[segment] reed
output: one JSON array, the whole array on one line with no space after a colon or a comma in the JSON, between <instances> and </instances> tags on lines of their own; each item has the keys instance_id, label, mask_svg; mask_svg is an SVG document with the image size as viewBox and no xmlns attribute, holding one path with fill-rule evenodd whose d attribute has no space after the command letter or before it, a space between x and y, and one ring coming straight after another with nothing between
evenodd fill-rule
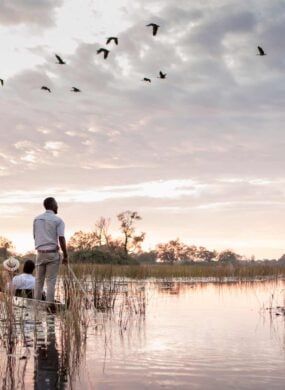
<instances>
[{"instance_id":1,"label":"reed","mask_svg":"<svg viewBox=\"0 0 285 390\"><path fill-rule=\"evenodd\" d=\"M151 278L157 279L186 278L215 278L220 279L230 277L234 277L241 280L250 278L254 279L256 278L271 277L275 278L280 277L285 277L285 266L279 266L264 264L253 264L223 265L215 263L209 263L211 264L175 265L156 264L154 265L118 265L76 264L72 266L77 276L80 277L87 274L92 278L96 278L99 280L109 280L113 278L132 279L143 280Z\"/></svg>"},{"instance_id":2,"label":"reed","mask_svg":"<svg viewBox=\"0 0 285 390\"><path fill-rule=\"evenodd\" d=\"M135 283L136 284L129 283L128 288L124 291L122 291L119 300L118 299L117 321L121 333L127 330L129 325L133 322L134 319L139 319L140 322L145 317L146 309L146 295L145 286L141 286Z\"/></svg>"}]
</instances>

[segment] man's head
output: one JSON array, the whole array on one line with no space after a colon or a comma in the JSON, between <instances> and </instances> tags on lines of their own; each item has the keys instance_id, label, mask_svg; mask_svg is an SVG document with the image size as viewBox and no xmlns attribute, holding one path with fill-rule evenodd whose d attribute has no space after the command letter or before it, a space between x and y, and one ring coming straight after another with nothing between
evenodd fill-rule
<instances>
[{"instance_id":1,"label":"man's head","mask_svg":"<svg viewBox=\"0 0 285 390\"><path fill-rule=\"evenodd\" d=\"M32 274L35 268L35 263L31 260L26 260L23 267L23 272L27 274Z\"/></svg>"},{"instance_id":2,"label":"man's head","mask_svg":"<svg viewBox=\"0 0 285 390\"><path fill-rule=\"evenodd\" d=\"M54 211L55 215L56 213L57 215L58 207L56 200L52 197L49 197L44 200L43 204L46 210L50 210Z\"/></svg>"}]
</instances>

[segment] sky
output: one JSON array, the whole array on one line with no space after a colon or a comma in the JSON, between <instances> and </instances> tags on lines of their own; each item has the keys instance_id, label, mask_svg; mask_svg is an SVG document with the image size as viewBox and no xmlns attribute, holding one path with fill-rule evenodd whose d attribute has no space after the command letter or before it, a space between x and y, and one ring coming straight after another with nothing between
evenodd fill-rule
<instances>
[{"instance_id":1,"label":"sky","mask_svg":"<svg viewBox=\"0 0 285 390\"><path fill-rule=\"evenodd\" d=\"M203 0L198 1L154 0L2 0L0 18L1 52L0 77L5 83L0 89L1 140L0 145L0 235L12 240L18 251L33 250L32 219L43 211L42 200L53 195L59 202L59 214L65 221L67 239L78 230L91 231L101 216L111 219L111 233L118 234L117 214L126 210L137 211L142 218L137 225L137 230L146 232L145 249L154 248L155 244L178 238L186 243L218 250L231 249L242 255L260 258L279 258L285 251L285 169L284 147L285 59L284 55L285 9L283 0ZM110 49L107 60L96 51L101 47ZM117 35L120 44L106 44L106 38ZM148 23L156 23L160 26L155 37ZM67 64L58 65L54 54L60 55ZM259 57L257 46L261 46L267 55ZM159 71L167 74L165 79L158 79ZM41 86L48 86L52 92L41 90ZM143 77L151 78L151 83L142 81ZM70 92L76 86L81 92Z\"/></svg>"}]
</instances>

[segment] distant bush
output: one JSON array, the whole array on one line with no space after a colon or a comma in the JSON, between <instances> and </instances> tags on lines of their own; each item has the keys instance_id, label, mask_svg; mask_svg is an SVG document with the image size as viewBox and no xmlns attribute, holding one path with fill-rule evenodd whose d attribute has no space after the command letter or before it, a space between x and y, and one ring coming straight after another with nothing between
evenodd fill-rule
<instances>
[{"instance_id":1,"label":"distant bush","mask_svg":"<svg viewBox=\"0 0 285 390\"><path fill-rule=\"evenodd\" d=\"M141 264L155 264L157 259L157 256L155 251L151 251L149 252L143 252L138 254L134 254L131 256Z\"/></svg>"},{"instance_id":2,"label":"distant bush","mask_svg":"<svg viewBox=\"0 0 285 390\"><path fill-rule=\"evenodd\" d=\"M140 263L134 258L121 252L115 252L111 251L101 250L98 248L96 248L92 250L80 250L69 252L69 257L71 262L76 263L89 263L102 264L125 265L136 265Z\"/></svg>"}]
</instances>

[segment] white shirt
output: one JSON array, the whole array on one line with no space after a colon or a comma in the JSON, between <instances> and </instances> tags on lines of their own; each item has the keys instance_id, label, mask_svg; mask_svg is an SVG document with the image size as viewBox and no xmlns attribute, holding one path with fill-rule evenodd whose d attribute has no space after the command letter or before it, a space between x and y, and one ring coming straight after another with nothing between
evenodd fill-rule
<instances>
[{"instance_id":1,"label":"white shirt","mask_svg":"<svg viewBox=\"0 0 285 390\"><path fill-rule=\"evenodd\" d=\"M58 249L58 237L64 236L65 225L62 219L55 214L52 210L46 210L46 212L38 216L34 219L33 226L33 231L35 242L35 249L49 250Z\"/></svg>"},{"instance_id":2,"label":"white shirt","mask_svg":"<svg viewBox=\"0 0 285 390\"><path fill-rule=\"evenodd\" d=\"M12 280L12 285L13 289L34 289L35 287L35 278L32 274L28 274L24 273L14 277Z\"/></svg>"}]
</instances>

